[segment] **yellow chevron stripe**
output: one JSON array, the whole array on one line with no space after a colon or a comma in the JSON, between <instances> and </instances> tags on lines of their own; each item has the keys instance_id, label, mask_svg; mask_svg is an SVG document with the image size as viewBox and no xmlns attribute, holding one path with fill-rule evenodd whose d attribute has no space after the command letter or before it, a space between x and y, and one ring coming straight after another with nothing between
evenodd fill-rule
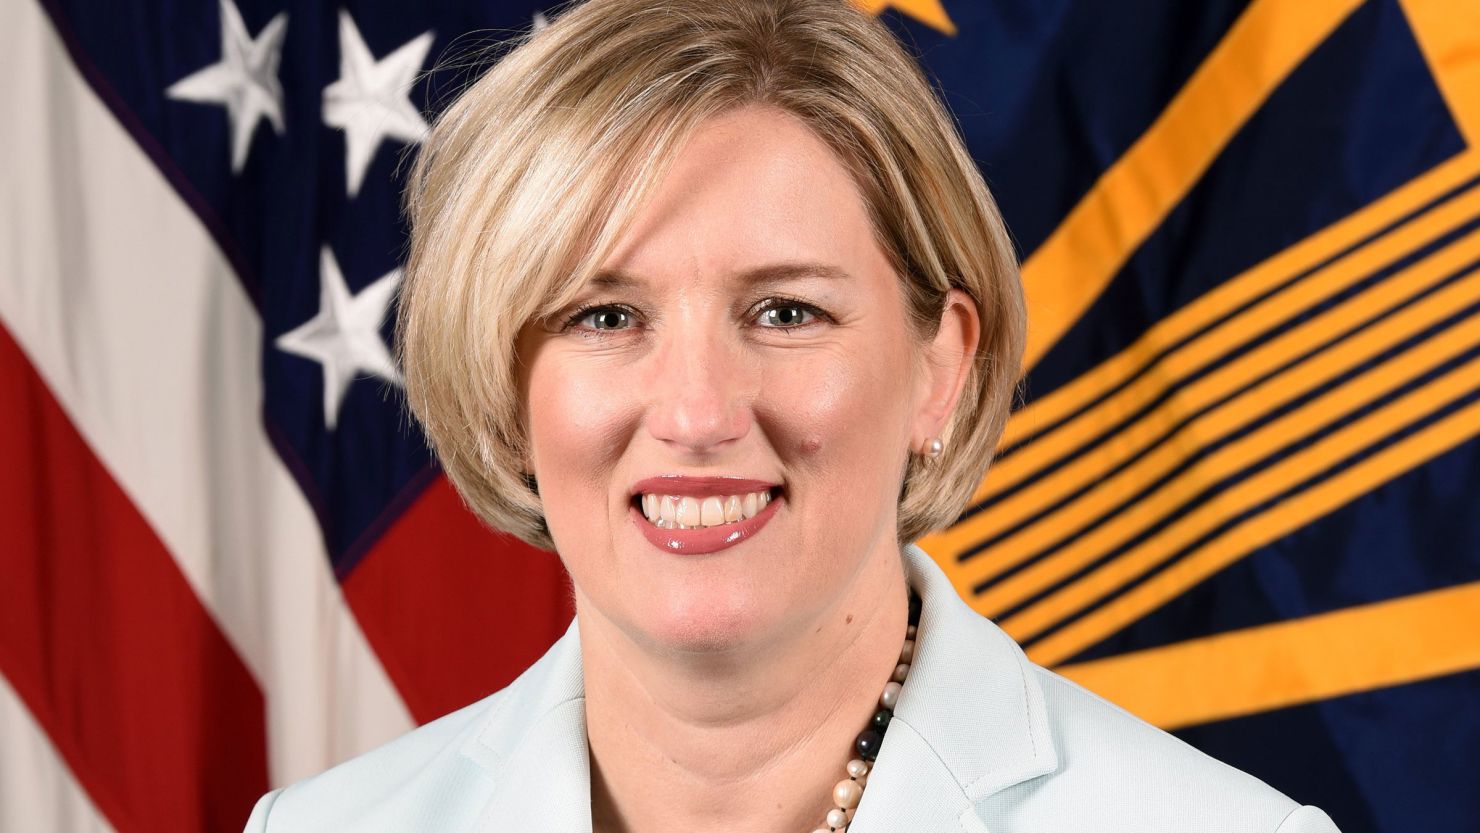
<instances>
[{"instance_id":1,"label":"yellow chevron stripe","mask_svg":"<svg viewBox=\"0 0 1480 833\"><path fill-rule=\"evenodd\" d=\"M1206 448L1294 399L1347 373L1354 367L1435 324L1480 297L1480 272L1476 272L1249 388L1172 432L1166 441L1062 507L992 546L992 550L963 565L961 575L974 586L1001 572L1005 563L1015 564L1091 524L1138 489L1157 480ZM1260 449L1269 454L1427 370L1418 365L1423 348L1414 348L1208 456L1098 528L1014 576L991 587L972 602L981 613L992 616L1072 574L1177 509L1205 487L1261 459ZM1331 333L1353 330L1480 258L1480 231L1472 234L1263 347L1273 365L1324 341ZM1162 412L1157 424L1137 423L1164 434L1175 414L1195 412L1201 404L1217 400L1226 387L1219 383L1208 397L1190 385ZM1461 352L1480 336L1480 327L1469 327L1436 340Z\"/></svg>"},{"instance_id":2,"label":"yellow chevron stripe","mask_svg":"<svg viewBox=\"0 0 1480 833\"><path fill-rule=\"evenodd\" d=\"M1480 668L1480 586L1477 582L1264 626L1256 627L1055 669L1059 673L1164 729L1175 729Z\"/></svg>"},{"instance_id":3,"label":"yellow chevron stripe","mask_svg":"<svg viewBox=\"0 0 1480 833\"><path fill-rule=\"evenodd\" d=\"M1282 537L1480 433L1480 402L1472 403L1292 497L1242 521L1137 586L1031 646L1027 654L1039 664L1055 665L1128 625L1262 545ZM1065 598L1045 600L1061 612L1080 607L1156 565L1197 536L1186 533L1195 528L1205 532L1258 503L1260 494L1268 495L1328 467L1480 387L1480 359L1475 359L1330 435L1211 500L1124 557L1062 591ZM1002 626L1018 637L1009 622Z\"/></svg>"},{"instance_id":4,"label":"yellow chevron stripe","mask_svg":"<svg viewBox=\"0 0 1480 833\"><path fill-rule=\"evenodd\" d=\"M1180 201L1235 134L1270 94L1360 4L1360 0L1254 0L1148 130L1106 171L1062 223L1024 265L1023 276L1028 308L1034 311L1024 358L1024 372L1031 368L1096 299L1129 256Z\"/></svg>"},{"instance_id":5,"label":"yellow chevron stripe","mask_svg":"<svg viewBox=\"0 0 1480 833\"><path fill-rule=\"evenodd\" d=\"M1480 188L1475 188L1282 290L1206 332L1164 357L1151 373L1147 373L1081 415L997 463L994 476L1001 482L1015 483L1030 480L1041 470L1164 395L1169 388L1285 321L1347 289L1385 267L1480 215ZM979 514L976 524L1005 511L1000 504L994 511ZM981 529L989 535L1023 516L1015 512L1005 525ZM1020 491L1012 499L1024 500ZM1033 509L1044 505L1035 499Z\"/></svg>"},{"instance_id":6,"label":"yellow chevron stripe","mask_svg":"<svg viewBox=\"0 0 1480 833\"><path fill-rule=\"evenodd\" d=\"M1156 567L1205 534L1315 473L1326 469L1402 429L1451 400L1480 387L1480 358L1435 380L1239 482L1205 502L1194 507L1169 526L1122 555L1002 622L1002 627L1019 640L1028 640ZM1305 504L1306 491L1286 499L1285 504Z\"/></svg>"},{"instance_id":7,"label":"yellow chevron stripe","mask_svg":"<svg viewBox=\"0 0 1480 833\"><path fill-rule=\"evenodd\" d=\"M1470 0L1399 0L1438 86L1463 136L1472 148L1480 144L1480 4Z\"/></svg>"},{"instance_id":8,"label":"yellow chevron stripe","mask_svg":"<svg viewBox=\"0 0 1480 833\"><path fill-rule=\"evenodd\" d=\"M886 7L891 7L948 35L954 36L957 30L942 5L941 0L852 0L854 6L871 15L879 15Z\"/></svg>"},{"instance_id":9,"label":"yellow chevron stripe","mask_svg":"<svg viewBox=\"0 0 1480 833\"><path fill-rule=\"evenodd\" d=\"M1123 384L1173 344L1177 344L1292 277L1314 267L1339 252L1373 234L1480 172L1480 153L1468 152L1455 156L1359 210L1212 289L1174 313L1155 323L1131 346L1044 397L1032 401L1013 414L999 447L1004 449L1017 444L1065 418ZM973 498L976 503L1002 491L1019 481L1007 481L994 469Z\"/></svg>"},{"instance_id":10,"label":"yellow chevron stripe","mask_svg":"<svg viewBox=\"0 0 1480 833\"><path fill-rule=\"evenodd\" d=\"M1028 517L1142 452L1152 442L1165 434L1168 425L1243 386L1288 358L1300 340L1315 343L1333 337L1353 322L1348 318L1351 302L1343 304L1265 344L1190 385L1174 401L1180 410L1174 415L1160 407L1047 476L1039 476L1039 471L1163 396L1166 390L1271 328L1346 289L1403 256L1480 215L1480 188L1473 189L1323 268L1208 331L1163 358L1154 372L1147 373L1064 425L992 465L987 480L1000 483L1032 482L992 506L921 542L940 554L955 585L964 591L986 577L979 570L1001 571L1015 564L1013 550L991 557L992 568L954 565L956 555Z\"/></svg>"},{"instance_id":11,"label":"yellow chevron stripe","mask_svg":"<svg viewBox=\"0 0 1480 833\"><path fill-rule=\"evenodd\" d=\"M1206 488L1262 460L1480 344L1480 317L1473 317L1317 397L1308 404L1217 450L1098 528L1014 576L993 586L971 603L985 615L994 616L1083 569L1119 545L1186 506ZM1480 274L1470 276L1467 286L1453 286L1454 292L1437 294L1397 316L1321 356L1328 365L1354 365L1451 314L1458 304L1480 302ZM1332 378L1314 361L1239 398L1253 400L1266 396L1292 397ZM1239 404L1231 401L1218 415L1208 414L1208 423L1242 423ZM1048 608L1038 608L1038 617L1017 624L1035 634L1057 620L1041 621L1055 612ZM1178 449L1164 447L1156 452L1174 463L1187 456ZM1107 497L1126 496L1126 486L1106 482ZM1152 482L1152 477L1129 475L1126 480L1136 485ZM1210 424L1208 433L1222 433L1226 425Z\"/></svg>"}]
</instances>

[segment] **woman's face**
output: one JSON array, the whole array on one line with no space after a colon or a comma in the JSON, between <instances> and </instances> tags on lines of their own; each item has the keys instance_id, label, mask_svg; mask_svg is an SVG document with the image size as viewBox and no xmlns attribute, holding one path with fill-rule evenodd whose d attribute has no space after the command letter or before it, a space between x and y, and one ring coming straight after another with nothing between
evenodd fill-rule
<instances>
[{"instance_id":1,"label":"woman's face","mask_svg":"<svg viewBox=\"0 0 1480 833\"><path fill-rule=\"evenodd\" d=\"M681 652L753 647L800 632L850 599L880 598L891 575L881 559L898 559L896 503L909 449L937 433L944 421L904 306L900 281L873 237L865 207L842 163L805 126L780 110L748 108L713 118L700 128L603 270L612 279L591 284L563 314L524 327L520 345L533 469L555 545L573 579L582 620L596 614L645 646ZM707 528L682 529L650 523L643 509L665 516L664 495L671 495L674 521ZM744 478L754 483L680 482L682 478ZM744 497L770 487L771 502Z\"/></svg>"}]
</instances>

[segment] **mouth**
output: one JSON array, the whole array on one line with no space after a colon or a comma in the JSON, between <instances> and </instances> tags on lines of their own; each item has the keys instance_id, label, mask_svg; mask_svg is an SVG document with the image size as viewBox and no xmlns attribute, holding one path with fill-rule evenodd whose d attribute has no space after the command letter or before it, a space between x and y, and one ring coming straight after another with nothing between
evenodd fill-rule
<instances>
[{"instance_id":1,"label":"mouth","mask_svg":"<svg viewBox=\"0 0 1480 833\"><path fill-rule=\"evenodd\" d=\"M629 516L644 537L655 546L669 553L692 554L711 553L734 546L756 535L774 516L785 499L781 486L749 492L681 495L646 492L634 494L629 502Z\"/></svg>"},{"instance_id":2,"label":"mouth","mask_svg":"<svg viewBox=\"0 0 1480 833\"><path fill-rule=\"evenodd\" d=\"M756 516L772 501L781 496L782 487L776 486L767 489L726 494L718 493L708 495L666 494L659 492L643 492L632 495L630 502L634 509L641 514L646 522L658 528L680 530L710 528L731 525Z\"/></svg>"}]
</instances>

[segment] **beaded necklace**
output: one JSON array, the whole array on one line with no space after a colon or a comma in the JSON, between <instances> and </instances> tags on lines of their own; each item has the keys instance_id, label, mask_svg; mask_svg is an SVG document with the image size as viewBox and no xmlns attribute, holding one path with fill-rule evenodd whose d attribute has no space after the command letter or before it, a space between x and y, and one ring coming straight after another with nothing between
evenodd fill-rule
<instances>
[{"instance_id":1,"label":"beaded necklace","mask_svg":"<svg viewBox=\"0 0 1480 833\"><path fill-rule=\"evenodd\" d=\"M826 814L825 826L815 829L813 833L834 833L846 830L861 799L872 765L876 758L913 659L915 640L921 608L921 600L912 590L910 594L907 633L897 665L879 698L880 707L872 717L869 727L859 734L855 742L857 757L849 761L846 767L848 777L834 787L832 796L835 807Z\"/></svg>"}]
</instances>

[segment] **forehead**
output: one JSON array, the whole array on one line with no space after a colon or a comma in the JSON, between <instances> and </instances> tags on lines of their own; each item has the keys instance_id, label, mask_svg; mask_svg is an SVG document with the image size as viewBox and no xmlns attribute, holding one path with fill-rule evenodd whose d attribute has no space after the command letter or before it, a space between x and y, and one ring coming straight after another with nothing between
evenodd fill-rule
<instances>
[{"instance_id":1,"label":"forehead","mask_svg":"<svg viewBox=\"0 0 1480 833\"><path fill-rule=\"evenodd\" d=\"M853 275L865 275L888 269L888 261L874 239L867 209L845 165L820 138L794 116L773 108L751 106L721 114L700 125L603 267L604 274L632 274L694 278L735 274L780 261L832 264Z\"/></svg>"}]
</instances>

